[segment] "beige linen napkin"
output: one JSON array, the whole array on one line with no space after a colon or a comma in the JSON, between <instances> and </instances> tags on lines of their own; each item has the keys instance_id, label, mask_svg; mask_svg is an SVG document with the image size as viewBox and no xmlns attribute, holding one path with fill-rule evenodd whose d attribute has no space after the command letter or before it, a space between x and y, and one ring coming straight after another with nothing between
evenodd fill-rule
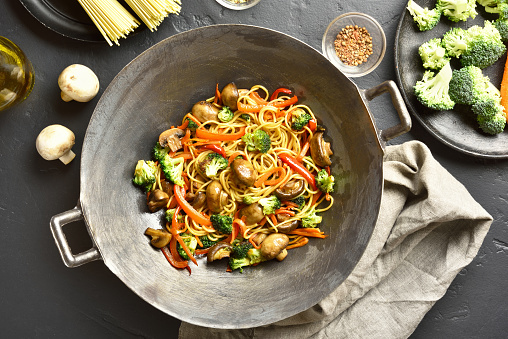
<instances>
[{"instance_id":1,"label":"beige linen napkin","mask_svg":"<svg viewBox=\"0 0 508 339\"><path fill-rule=\"evenodd\" d=\"M457 273L475 257L492 222L492 218L470 195L465 188L433 158L428 148L420 142L412 141L396 146L387 146L384 159L384 187L379 216L372 238L364 254L350 276L333 292L319 303L307 310L289 318L267 326L238 330L224 330L205 328L182 322L179 339L212 338L404 338L408 337L437 300L443 296Z\"/></svg>"}]
</instances>

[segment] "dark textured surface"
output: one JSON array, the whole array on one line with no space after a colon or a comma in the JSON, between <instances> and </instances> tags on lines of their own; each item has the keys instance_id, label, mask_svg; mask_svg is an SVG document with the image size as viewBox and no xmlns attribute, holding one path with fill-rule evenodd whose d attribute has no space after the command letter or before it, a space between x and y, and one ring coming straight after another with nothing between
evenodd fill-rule
<instances>
[{"instance_id":1,"label":"dark textured surface","mask_svg":"<svg viewBox=\"0 0 508 339\"><path fill-rule=\"evenodd\" d=\"M0 16L0 34L14 40L31 59L36 71L36 84L29 99L17 107L0 113L0 172L2 179L2 190L0 194L0 230L3 242L0 248L2 302L0 306L0 325L2 337L47 338L108 338L121 337L176 338L179 322L149 305L130 291L100 260L72 270L64 266L49 230L49 220L52 216L75 206L80 194L79 158L69 165L42 160L35 150L35 138L41 129L54 122L65 125L76 133L76 152L80 157L86 128L99 97L86 104L61 102L56 82L59 72L70 63L83 63L98 72L101 82L101 95L117 73L144 50L167 37L189 29L217 23L238 23L253 24L287 33L319 49L325 28L332 19L345 12L362 11L376 18L384 28L388 44L385 59L373 73L353 80L362 88L369 88L385 80L396 80L393 52L396 28L405 2L364 1L360 3L339 1L263 1L257 6L245 11L233 11L222 8L214 1L184 0L182 16L167 18L157 32L151 33L147 30L121 41L121 47L110 47L105 43L86 43L64 37L44 27L17 1L4 1ZM392 144L414 139L425 142L436 157L494 217L494 222L477 257L456 278L445 295L433 307L413 334L412 338L504 338L508 329L507 319L508 241L506 217L508 213L508 165L507 161L478 159L453 150L435 139L415 120L412 131L393 140ZM373 100L373 113L381 126L389 127L397 121L389 96L382 96ZM66 233L75 252L86 250L91 244L83 222L67 226ZM199 305L194 306L199 314Z\"/></svg>"}]
</instances>

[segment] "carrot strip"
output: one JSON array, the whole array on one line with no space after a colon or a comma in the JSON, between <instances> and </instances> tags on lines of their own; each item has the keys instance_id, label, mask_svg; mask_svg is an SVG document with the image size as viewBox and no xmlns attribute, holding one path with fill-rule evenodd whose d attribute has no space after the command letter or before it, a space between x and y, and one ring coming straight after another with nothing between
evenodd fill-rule
<instances>
[{"instance_id":1,"label":"carrot strip","mask_svg":"<svg viewBox=\"0 0 508 339\"><path fill-rule=\"evenodd\" d=\"M273 213L278 214L286 214L292 216L294 216L296 212L285 209L278 209Z\"/></svg>"},{"instance_id":2,"label":"carrot strip","mask_svg":"<svg viewBox=\"0 0 508 339\"><path fill-rule=\"evenodd\" d=\"M508 57L505 63L504 70L501 83L500 90L501 100L500 104L504 107L505 117L508 120L507 116L508 112Z\"/></svg>"},{"instance_id":3,"label":"carrot strip","mask_svg":"<svg viewBox=\"0 0 508 339\"><path fill-rule=\"evenodd\" d=\"M184 159L184 160L188 160L193 159L193 157L191 153L189 152L185 152L172 156L174 158L178 158L180 157Z\"/></svg>"},{"instance_id":4,"label":"carrot strip","mask_svg":"<svg viewBox=\"0 0 508 339\"><path fill-rule=\"evenodd\" d=\"M199 247L203 247L203 245L199 237L197 236L195 236L196 239Z\"/></svg>"},{"instance_id":5,"label":"carrot strip","mask_svg":"<svg viewBox=\"0 0 508 339\"><path fill-rule=\"evenodd\" d=\"M302 237L296 242L287 246L286 249L287 250L294 248L301 247L305 245L309 242L309 239L306 237Z\"/></svg>"},{"instance_id":6,"label":"carrot strip","mask_svg":"<svg viewBox=\"0 0 508 339\"><path fill-rule=\"evenodd\" d=\"M255 187L260 187L263 183L266 185L274 185L278 183L283 180L286 174L286 172L284 168L279 166L280 167L276 167L272 168L258 178L254 184ZM272 174L276 173L278 171L279 175L277 179L267 180Z\"/></svg>"},{"instance_id":7,"label":"carrot strip","mask_svg":"<svg viewBox=\"0 0 508 339\"><path fill-rule=\"evenodd\" d=\"M199 126L201 126L201 122L194 116L191 114L189 113L185 116L187 117Z\"/></svg>"},{"instance_id":8,"label":"carrot strip","mask_svg":"<svg viewBox=\"0 0 508 339\"><path fill-rule=\"evenodd\" d=\"M328 236L324 234L325 233L318 230L320 229L304 228L298 228L288 233L291 234L300 235L310 237L321 238L325 238Z\"/></svg>"},{"instance_id":9,"label":"carrot strip","mask_svg":"<svg viewBox=\"0 0 508 339\"><path fill-rule=\"evenodd\" d=\"M245 128L246 130L245 126L241 127L239 131L235 133L226 134L216 133L210 132L204 129L199 129L199 127L196 131L196 136L200 138L213 140L228 141L233 141L239 139L244 135L245 135Z\"/></svg>"},{"instance_id":10,"label":"carrot strip","mask_svg":"<svg viewBox=\"0 0 508 339\"><path fill-rule=\"evenodd\" d=\"M255 236L251 236L250 238L249 236L249 241L253 246L256 249L260 249L261 247L261 245L257 245L253 240L253 237Z\"/></svg>"},{"instance_id":11,"label":"carrot strip","mask_svg":"<svg viewBox=\"0 0 508 339\"><path fill-rule=\"evenodd\" d=\"M278 223L277 219L274 214L271 214L270 217L270 219L274 225L277 225Z\"/></svg>"},{"instance_id":12,"label":"carrot strip","mask_svg":"<svg viewBox=\"0 0 508 339\"><path fill-rule=\"evenodd\" d=\"M243 152L239 151L235 151L229 156L228 161L228 165L230 165L234 160L237 156L241 156L246 160L247 160L246 157Z\"/></svg>"},{"instance_id":13,"label":"carrot strip","mask_svg":"<svg viewBox=\"0 0 508 339\"><path fill-rule=\"evenodd\" d=\"M285 201L283 202L286 206L291 207L298 208L299 206L299 205L291 201Z\"/></svg>"},{"instance_id":14,"label":"carrot strip","mask_svg":"<svg viewBox=\"0 0 508 339\"><path fill-rule=\"evenodd\" d=\"M182 125L176 127L179 129L185 130L188 127L189 121L188 119L184 119L186 120L182 123Z\"/></svg>"},{"instance_id":15,"label":"carrot strip","mask_svg":"<svg viewBox=\"0 0 508 339\"><path fill-rule=\"evenodd\" d=\"M195 254L198 255L207 254L209 250L209 248L205 248L207 249L197 249L195 250Z\"/></svg>"}]
</instances>

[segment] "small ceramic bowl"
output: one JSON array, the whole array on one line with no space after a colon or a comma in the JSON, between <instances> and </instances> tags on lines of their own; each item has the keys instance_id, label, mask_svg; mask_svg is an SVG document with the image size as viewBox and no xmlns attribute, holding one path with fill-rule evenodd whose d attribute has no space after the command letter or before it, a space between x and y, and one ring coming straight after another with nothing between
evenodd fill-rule
<instances>
[{"instance_id":1,"label":"small ceramic bowl","mask_svg":"<svg viewBox=\"0 0 508 339\"><path fill-rule=\"evenodd\" d=\"M373 71L380 63L384 56L386 48L386 38L383 29L375 19L363 13L358 13L352 12L341 15L333 20L328 26L324 34L322 41L322 50L324 55L338 68L348 77L358 77L363 76ZM368 56L367 61L355 66L345 65L336 54L334 42L341 30L349 25L356 25L360 27L364 27L369 33L372 38L372 54Z\"/></svg>"},{"instance_id":2,"label":"small ceramic bowl","mask_svg":"<svg viewBox=\"0 0 508 339\"><path fill-rule=\"evenodd\" d=\"M218 3L225 7L229 9L236 10L242 10L250 8L254 6L260 2L262 0L249 0L241 2L236 3L234 0L216 0ZM239 1L243 1L241 0L236 0Z\"/></svg>"}]
</instances>

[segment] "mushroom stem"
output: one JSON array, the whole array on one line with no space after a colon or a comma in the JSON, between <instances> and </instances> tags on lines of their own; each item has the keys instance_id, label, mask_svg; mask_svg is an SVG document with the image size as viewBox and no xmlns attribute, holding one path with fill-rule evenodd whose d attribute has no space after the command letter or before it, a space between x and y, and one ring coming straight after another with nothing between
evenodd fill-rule
<instances>
[{"instance_id":1,"label":"mushroom stem","mask_svg":"<svg viewBox=\"0 0 508 339\"><path fill-rule=\"evenodd\" d=\"M61 94L61 99L66 102L69 102L73 100L73 98L72 98L66 94L62 91Z\"/></svg>"},{"instance_id":2,"label":"mushroom stem","mask_svg":"<svg viewBox=\"0 0 508 339\"><path fill-rule=\"evenodd\" d=\"M70 150L64 154L60 157L59 158L60 161L66 165L72 161L75 157L75 153L71 150Z\"/></svg>"}]
</instances>

